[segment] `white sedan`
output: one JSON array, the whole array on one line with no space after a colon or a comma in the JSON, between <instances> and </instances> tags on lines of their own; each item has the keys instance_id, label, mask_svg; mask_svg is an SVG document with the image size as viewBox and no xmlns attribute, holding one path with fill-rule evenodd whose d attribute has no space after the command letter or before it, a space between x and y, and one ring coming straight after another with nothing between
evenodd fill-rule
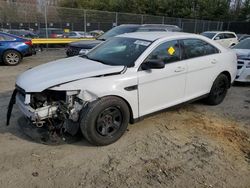
<instances>
[{"instance_id":1,"label":"white sedan","mask_svg":"<svg viewBox=\"0 0 250 188\"><path fill-rule=\"evenodd\" d=\"M68 33L64 33L63 38L95 38L93 36L85 32L81 31L72 31Z\"/></svg>"},{"instance_id":2,"label":"white sedan","mask_svg":"<svg viewBox=\"0 0 250 188\"><path fill-rule=\"evenodd\" d=\"M238 59L238 67L237 65L238 72L235 81L242 82L250 82L250 38L249 38L242 40L240 43L233 47L234 50L236 51Z\"/></svg>"},{"instance_id":3,"label":"white sedan","mask_svg":"<svg viewBox=\"0 0 250 188\"><path fill-rule=\"evenodd\" d=\"M216 105L221 103L225 97L228 89L236 77L237 69L237 59L234 51L227 49L205 37L197 35L182 33L151 32L147 33L136 33L124 34L110 39L91 50L88 54L59 60L30 69L17 78L16 87L9 105L8 117L10 117L11 109L16 97L16 102L24 115L31 122L31 126L43 127L60 134L65 131L73 135L81 130L85 138L94 145L108 145L119 139L125 132L129 123L133 123L147 115L194 99L206 98L206 102L211 105Z\"/></svg>"}]
</instances>

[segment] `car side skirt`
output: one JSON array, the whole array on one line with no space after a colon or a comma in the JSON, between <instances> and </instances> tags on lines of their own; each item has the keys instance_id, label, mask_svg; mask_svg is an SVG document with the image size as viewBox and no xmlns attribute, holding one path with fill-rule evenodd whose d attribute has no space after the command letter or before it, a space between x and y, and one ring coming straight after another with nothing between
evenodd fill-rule
<instances>
[{"instance_id":1,"label":"car side skirt","mask_svg":"<svg viewBox=\"0 0 250 188\"><path fill-rule=\"evenodd\" d=\"M209 93L207 94L206 94L196 98L190 100L176 105L166 108L162 110L157 111L143 116L136 118L131 121L131 124L133 124L141 121L148 117L164 112L165 112L171 109L175 109L186 104L190 104L191 103L205 98L208 97Z\"/></svg>"}]
</instances>

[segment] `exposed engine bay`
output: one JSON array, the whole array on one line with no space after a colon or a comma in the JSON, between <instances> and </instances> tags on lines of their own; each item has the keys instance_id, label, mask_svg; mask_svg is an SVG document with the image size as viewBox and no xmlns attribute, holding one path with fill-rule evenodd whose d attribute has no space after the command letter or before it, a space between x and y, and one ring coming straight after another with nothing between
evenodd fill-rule
<instances>
[{"instance_id":1,"label":"exposed engine bay","mask_svg":"<svg viewBox=\"0 0 250 188\"><path fill-rule=\"evenodd\" d=\"M25 93L22 89L18 88L12 94L17 96L12 96L13 100L15 99L15 101L11 101L9 107L9 111L11 111L11 103L16 103L27 119L26 123L32 124L30 125L39 129L47 130L50 138L55 139L55 137L59 137L65 140L65 135L69 135L74 136L79 132L79 123L80 113L83 108L88 104L78 97L79 91L62 91L46 90L42 92L38 93ZM7 124L9 123L7 116ZM42 141L45 141L44 137Z\"/></svg>"}]
</instances>

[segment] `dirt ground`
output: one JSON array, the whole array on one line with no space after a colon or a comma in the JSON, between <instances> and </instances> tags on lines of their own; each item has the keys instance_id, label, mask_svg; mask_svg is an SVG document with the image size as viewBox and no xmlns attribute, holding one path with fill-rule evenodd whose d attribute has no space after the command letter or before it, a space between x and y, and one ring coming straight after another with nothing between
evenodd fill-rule
<instances>
[{"instance_id":1,"label":"dirt ground","mask_svg":"<svg viewBox=\"0 0 250 188\"><path fill-rule=\"evenodd\" d=\"M16 75L34 66L56 59L64 57L64 50L55 50L45 51L35 56L25 58L21 64L15 67L0 66L0 170L0 187L68 187L177 187L250 187L250 86L235 86L231 88L224 102L218 106L207 106L200 102L184 105L150 117L138 123L129 126L125 135L118 141L111 145L103 147L95 147L90 145L83 139L75 143L56 146L45 145L34 142L22 133L17 126L17 120L21 115L17 108L14 108L10 126L5 127L6 111L11 92L14 87Z\"/></svg>"}]
</instances>

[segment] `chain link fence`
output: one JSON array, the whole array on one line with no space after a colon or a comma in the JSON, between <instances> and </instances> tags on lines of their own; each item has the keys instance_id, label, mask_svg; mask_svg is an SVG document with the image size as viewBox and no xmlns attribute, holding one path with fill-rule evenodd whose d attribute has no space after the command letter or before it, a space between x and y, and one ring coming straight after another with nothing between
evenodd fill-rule
<instances>
[{"instance_id":1,"label":"chain link fence","mask_svg":"<svg viewBox=\"0 0 250 188\"><path fill-rule=\"evenodd\" d=\"M106 31L110 29L115 26L123 24L169 24L176 25L183 29L184 32L196 33L200 33L204 31L219 30L230 30L233 24L216 21L201 20L189 19L175 18L162 16L144 15L127 13L123 13L102 11L78 9L49 6L42 4L9 3L5 1L0 1L0 29L30 29L37 31L42 28L59 28L65 30L65 29L75 31L84 31L88 32L94 30L101 30Z\"/></svg>"}]
</instances>

